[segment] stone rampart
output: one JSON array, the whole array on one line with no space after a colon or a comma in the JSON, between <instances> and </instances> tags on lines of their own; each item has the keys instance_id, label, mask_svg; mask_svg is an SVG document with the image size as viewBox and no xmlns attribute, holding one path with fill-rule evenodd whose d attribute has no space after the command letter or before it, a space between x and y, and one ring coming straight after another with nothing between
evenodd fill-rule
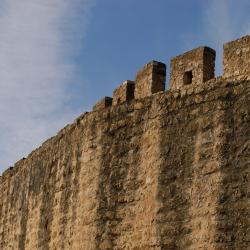
<instances>
[{"instance_id":1,"label":"stone rampart","mask_svg":"<svg viewBox=\"0 0 250 250\"><path fill-rule=\"evenodd\" d=\"M242 78L234 78L234 70L225 67L225 75L214 78L214 51L203 47L172 60L171 68L172 82L169 90L164 91L165 85L166 68L164 64L152 61L138 73L135 82L128 81L121 85L113 94L113 98L104 98L94 107L94 111L81 116L31 153L28 157L17 162L14 167L6 170L0 178L0 249L81 249L86 250L103 249L147 249L151 250L170 249L207 249L211 250L228 249L246 250L250 248L249 216L250 212L250 125L250 83L247 70L240 71ZM192 81L185 85L184 77L188 71L192 71ZM189 57L194 55L199 57L197 64ZM250 44L244 43L244 48L249 48ZM181 60L183 67L176 67Z\"/></svg>"}]
</instances>

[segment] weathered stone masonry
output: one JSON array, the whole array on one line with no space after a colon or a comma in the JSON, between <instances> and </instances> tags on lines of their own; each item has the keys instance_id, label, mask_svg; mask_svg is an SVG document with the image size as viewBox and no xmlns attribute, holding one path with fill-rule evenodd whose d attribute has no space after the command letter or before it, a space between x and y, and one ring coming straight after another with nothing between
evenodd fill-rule
<instances>
[{"instance_id":1,"label":"weathered stone masonry","mask_svg":"<svg viewBox=\"0 0 250 250\"><path fill-rule=\"evenodd\" d=\"M167 249L250 250L250 78L250 63L249 59L250 37L248 36L224 45L224 76L214 78L215 51L207 47L201 47L172 59L170 70L170 89L165 92L166 66L153 60L138 72L135 81L126 81L113 92L113 99L107 96L95 105L92 112L83 114L72 124L67 126L24 159L16 163L14 167L6 170L0 178L0 249L81 249L85 250L104 249L149 249L154 250Z\"/></svg>"}]
</instances>

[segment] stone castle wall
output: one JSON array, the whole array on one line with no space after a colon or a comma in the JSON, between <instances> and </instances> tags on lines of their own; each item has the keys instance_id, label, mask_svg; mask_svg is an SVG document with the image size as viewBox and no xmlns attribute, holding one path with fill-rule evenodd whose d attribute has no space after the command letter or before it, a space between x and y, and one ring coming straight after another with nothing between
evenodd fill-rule
<instances>
[{"instance_id":1,"label":"stone castle wall","mask_svg":"<svg viewBox=\"0 0 250 250\"><path fill-rule=\"evenodd\" d=\"M150 62L138 73L135 82L129 81L122 84L113 94L114 99L106 97L95 105L94 111L81 116L40 147L3 174L0 178L0 249L87 249L150 249L154 250L169 249L207 249L211 250L230 249L245 250L250 248L250 224L249 220L250 208L250 125L250 83L247 70L240 71L242 78L232 80L238 62L250 63L244 59L240 60L232 55L232 65L230 65L230 53L225 51L228 66L223 77L213 78L214 58L215 53L209 48L209 60L203 60L202 56L206 57L205 48L199 49L195 52L200 58L196 65L193 52L178 57L188 67L171 67L171 76L178 76L179 81L173 81L170 90L164 92L165 73L163 63ZM192 71L191 83L184 84L184 79L186 72ZM175 57L171 65L176 63Z\"/></svg>"},{"instance_id":2,"label":"stone castle wall","mask_svg":"<svg viewBox=\"0 0 250 250\"><path fill-rule=\"evenodd\" d=\"M224 71L224 77L236 77L245 78L249 79L250 73L250 49L249 45L250 41L250 36L247 36L240 39L224 44L224 53L223 57Z\"/></svg>"}]
</instances>

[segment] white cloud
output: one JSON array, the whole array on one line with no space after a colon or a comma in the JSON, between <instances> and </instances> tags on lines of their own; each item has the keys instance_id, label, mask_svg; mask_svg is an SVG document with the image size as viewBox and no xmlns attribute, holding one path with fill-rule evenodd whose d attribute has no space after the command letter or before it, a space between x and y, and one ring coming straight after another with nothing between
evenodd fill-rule
<instances>
[{"instance_id":1,"label":"white cloud","mask_svg":"<svg viewBox=\"0 0 250 250\"><path fill-rule=\"evenodd\" d=\"M67 104L72 98L68 93L69 84L74 83L74 71L76 66L71 60L70 64L67 59L80 48L85 35L93 0L2 0L0 4L0 112L0 172L8 166L29 153L33 148L38 146L43 140L52 135L59 129L74 118L75 112L67 108ZM76 12L79 6L83 6L80 20L75 20ZM78 36L74 34L83 34Z\"/></svg>"},{"instance_id":2,"label":"white cloud","mask_svg":"<svg viewBox=\"0 0 250 250\"><path fill-rule=\"evenodd\" d=\"M238 38L245 35L250 34L250 17L248 11L250 7L250 4L248 0L237 0L239 1L231 0L211 0L203 3L203 16L204 32L203 34L208 43L216 49L217 53L217 68L218 74L222 74L222 63L223 47L222 47L224 43Z\"/></svg>"}]
</instances>

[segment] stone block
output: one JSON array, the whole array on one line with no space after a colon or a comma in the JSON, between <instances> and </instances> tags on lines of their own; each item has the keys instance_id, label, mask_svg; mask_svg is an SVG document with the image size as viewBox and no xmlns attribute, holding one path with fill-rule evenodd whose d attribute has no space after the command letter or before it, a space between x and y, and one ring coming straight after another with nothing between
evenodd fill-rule
<instances>
[{"instance_id":1,"label":"stone block","mask_svg":"<svg viewBox=\"0 0 250 250\"><path fill-rule=\"evenodd\" d=\"M181 88L186 85L195 84L200 84L214 78L215 64L215 60L216 52L212 49L208 47L201 47L194 49L171 59L170 72L170 89L176 90Z\"/></svg>"},{"instance_id":2,"label":"stone block","mask_svg":"<svg viewBox=\"0 0 250 250\"><path fill-rule=\"evenodd\" d=\"M113 105L117 105L124 102L129 101L133 99L134 99L134 95L135 83L133 81L127 80L123 82L118 88L114 90L113 95Z\"/></svg>"},{"instance_id":3,"label":"stone block","mask_svg":"<svg viewBox=\"0 0 250 250\"><path fill-rule=\"evenodd\" d=\"M110 97L105 97L99 101L94 105L93 110L94 111L100 110L110 106L112 105L112 98Z\"/></svg>"},{"instance_id":4,"label":"stone block","mask_svg":"<svg viewBox=\"0 0 250 250\"><path fill-rule=\"evenodd\" d=\"M234 41L232 41L225 44L224 45L223 63L224 67L224 75L223 75L225 78L230 77L245 76L249 76L250 74L250 36L246 36L242 38Z\"/></svg>"},{"instance_id":5,"label":"stone block","mask_svg":"<svg viewBox=\"0 0 250 250\"><path fill-rule=\"evenodd\" d=\"M165 89L166 73L166 65L163 63L155 61L151 61L151 62L147 64L137 73L135 83L136 81L135 90L135 99L138 99L146 97L158 92L164 91Z\"/></svg>"}]
</instances>

